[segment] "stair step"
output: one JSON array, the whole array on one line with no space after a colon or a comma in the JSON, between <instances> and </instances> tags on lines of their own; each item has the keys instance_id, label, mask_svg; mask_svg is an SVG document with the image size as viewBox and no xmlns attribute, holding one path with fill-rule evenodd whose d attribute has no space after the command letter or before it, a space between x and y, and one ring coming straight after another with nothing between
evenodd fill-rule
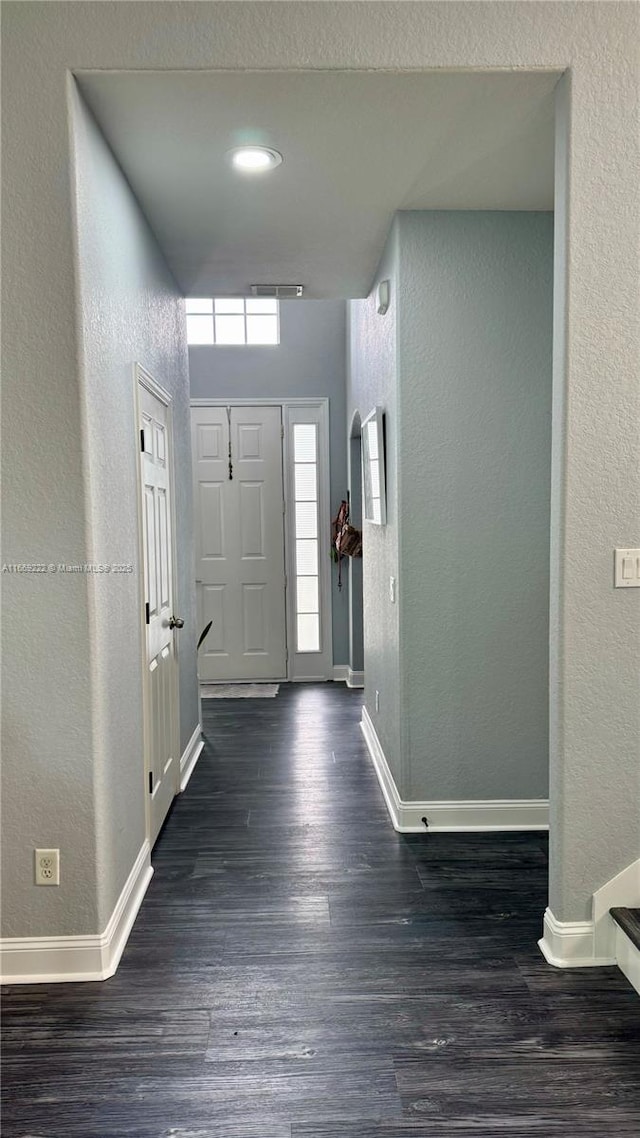
<instances>
[{"instance_id":1,"label":"stair step","mask_svg":"<svg viewBox=\"0 0 640 1138\"><path fill-rule=\"evenodd\" d=\"M611 916L616 923L625 933L631 941L634 946L640 949L640 908L633 908L615 907L610 910Z\"/></svg>"},{"instance_id":2,"label":"stair step","mask_svg":"<svg viewBox=\"0 0 640 1138\"><path fill-rule=\"evenodd\" d=\"M616 925L616 959L618 966L636 990L640 995L640 909L618 907L610 909L610 914Z\"/></svg>"}]
</instances>

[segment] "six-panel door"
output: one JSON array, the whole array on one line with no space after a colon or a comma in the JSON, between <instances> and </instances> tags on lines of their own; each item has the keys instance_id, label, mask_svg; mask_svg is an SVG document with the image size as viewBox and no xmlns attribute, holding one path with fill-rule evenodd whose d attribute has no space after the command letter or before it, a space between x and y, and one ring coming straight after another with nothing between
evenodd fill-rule
<instances>
[{"instance_id":1,"label":"six-panel door","mask_svg":"<svg viewBox=\"0 0 640 1138\"><path fill-rule=\"evenodd\" d=\"M173 557L171 497L171 451L168 430L168 407L141 383L139 387L140 409L144 570L146 615L147 753L150 802L150 840L153 845L176 791L179 760L177 689L175 645L170 620L173 614Z\"/></svg>"},{"instance_id":2,"label":"six-panel door","mask_svg":"<svg viewBox=\"0 0 640 1138\"><path fill-rule=\"evenodd\" d=\"M283 473L282 466L282 420L280 407L195 407L192 412L197 593L200 628L210 620L213 626L200 652L199 673L201 681L245 681L287 678L286 648Z\"/></svg>"}]
</instances>

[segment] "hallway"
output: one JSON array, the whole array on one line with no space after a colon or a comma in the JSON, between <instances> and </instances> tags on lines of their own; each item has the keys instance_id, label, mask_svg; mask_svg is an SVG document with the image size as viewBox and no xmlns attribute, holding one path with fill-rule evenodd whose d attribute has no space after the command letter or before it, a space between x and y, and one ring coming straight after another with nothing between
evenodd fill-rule
<instances>
[{"instance_id":1,"label":"hallway","mask_svg":"<svg viewBox=\"0 0 640 1138\"><path fill-rule=\"evenodd\" d=\"M359 729L361 694L336 684L283 685L277 698L203 701L206 747L186 792L173 808L154 852L155 873L117 974L104 983L17 987L4 990L3 1138L469 1138L637 1135L640 1129L640 1032L637 996L616 969L553 970L537 949L546 897L546 838L540 833L401 835L393 831Z\"/></svg>"}]
</instances>

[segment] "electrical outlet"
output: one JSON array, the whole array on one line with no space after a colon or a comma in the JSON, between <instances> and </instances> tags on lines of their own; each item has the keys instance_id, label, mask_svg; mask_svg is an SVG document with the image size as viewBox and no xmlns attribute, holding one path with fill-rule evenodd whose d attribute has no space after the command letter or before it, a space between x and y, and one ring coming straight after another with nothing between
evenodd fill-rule
<instances>
[{"instance_id":1,"label":"electrical outlet","mask_svg":"<svg viewBox=\"0 0 640 1138\"><path fill-rule=\"evenodd\" d=\"M60 853L59 849L35 849L35 884L41 886L57 886L60 882Z\"/></svg>"},{"instance_id":2,"label":"electrical outlet","mask_svg":"<svg viewBox=\"0 0 640 1138\"><path fill-rule=\"evenodd\" d=\"M380 693L377 689L375 692L375 709L376 713L378 713L380 709Z\"/></svg>"}]
</instances>

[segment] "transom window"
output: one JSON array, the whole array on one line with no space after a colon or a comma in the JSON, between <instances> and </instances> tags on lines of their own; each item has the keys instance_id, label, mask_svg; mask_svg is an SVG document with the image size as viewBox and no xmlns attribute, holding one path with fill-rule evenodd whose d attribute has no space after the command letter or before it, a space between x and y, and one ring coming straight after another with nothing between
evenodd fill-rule
<instances>
[{"instance_id":1,"label":"transom window","mask_svg":"<svg viewBox=\"0 0 640 1138\"><path fill-rule=\"evenodd\" d=\"M279 309L277 300L266 298L187 298L186 303L187 339L189 345L279 345Z\"/></svg>"}]
</instances>

